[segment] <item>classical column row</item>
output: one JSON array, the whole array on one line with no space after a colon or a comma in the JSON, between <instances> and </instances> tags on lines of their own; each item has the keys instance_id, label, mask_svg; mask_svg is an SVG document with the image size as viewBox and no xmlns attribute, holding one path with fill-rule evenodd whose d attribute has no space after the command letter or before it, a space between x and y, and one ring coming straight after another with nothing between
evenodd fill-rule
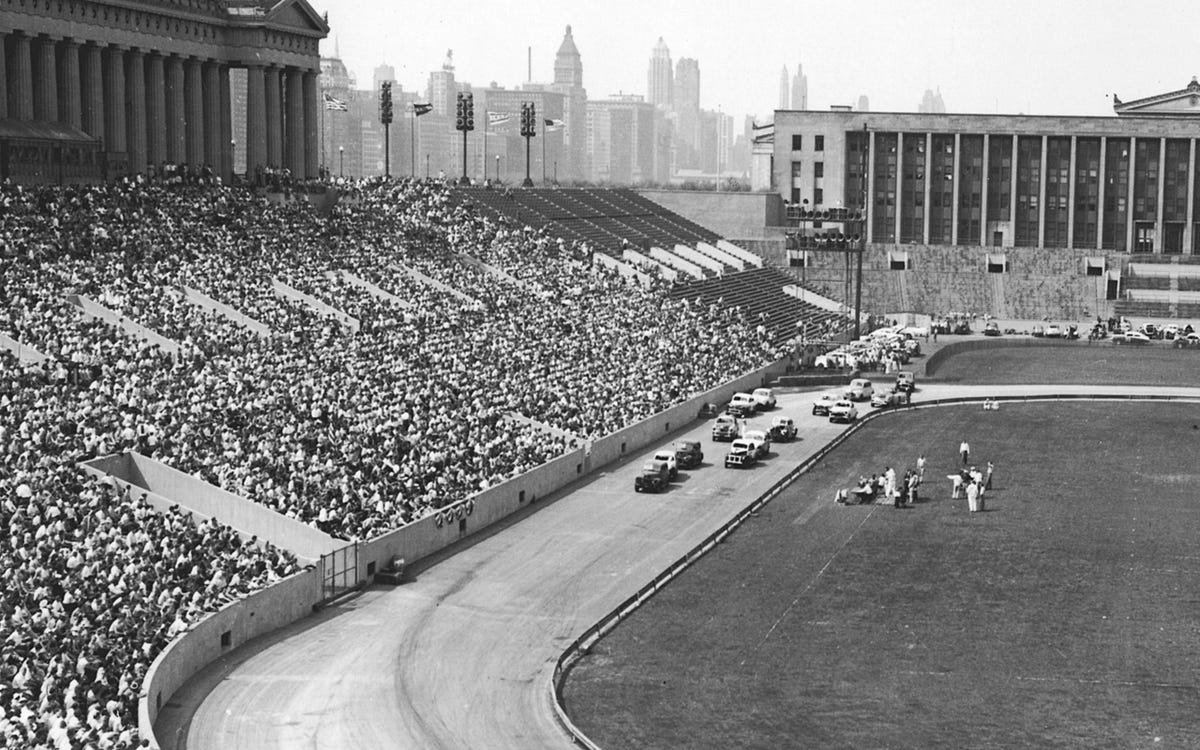
<instances>
[{"instance_id":1,"label":"classical column row","mask_svg":"<svg viewBox=\"0 0 1200 750\"><path fill-rule=\"evenodd\" d=\"M153 50L0 30L0 118L67 123L100 140L106 152L127 157L129 172L138 173L166 162L210 167L218 174L231 177L233 140L229 65L221 61L173 55ZM296 176L315 177L318 171L319 111L316 70L266 65L249 66L246 135L247 163L251 168L287 168Z\"/></svg>"}]
</instances>

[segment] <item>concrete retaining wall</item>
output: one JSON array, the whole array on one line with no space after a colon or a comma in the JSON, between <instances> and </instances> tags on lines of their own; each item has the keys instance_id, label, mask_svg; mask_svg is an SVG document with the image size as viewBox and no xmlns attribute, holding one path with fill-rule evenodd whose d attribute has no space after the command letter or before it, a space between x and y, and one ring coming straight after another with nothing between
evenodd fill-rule
<instances>
[{"instance_id":1,"label":"concrete retaining wall","mask_svg":"<svg viewBox=\"0 0 1200 750\"><path fill-rule=\"evenodd\" d=\"M86 315L92 318L103 321L121 330L131 337L138 340L147 341L158 346L162 351L172 354L177 354L180 348L179 344L128 318L123 315L104 306L89 298L78 295L68 295L67 301L79 308Z\"/></svg>"},{"instance_id":2,"label":"concrete retaining wall","mask_svg":"<svg viewBox=\"0 0 1200 750\"><path fill-rule=\"evenodd\" d=\"M955 355L967 352L989 349L1018 347L1077 346L1079 343L1058 339L1044 339L1022 338L1017 339L995 338L987 338L958 342L945 346L932 354L924 361L924 373L927 378L934 375L939 367L947 360Z\"/></svg>"},{"instance_id":3,"label":"concrete retaining wall","mask_svg":"<svg viewBox=\"0 0 1200 750\"><path fill-rule=\"evenodd\" d=\"M223 608L202 620L171 642L150 666L139 694L138 725L141 738L150 741L152 749L160 746L152 730L159 711L182 686L208 665L254 639L296 622L312 612L312 603L320 600L322 588L322 569L317 565Z\"/></svg>"},{"instance_id":4,"label":"concrete retaining wall","mask_svg":"<svg viewBox=\"0 0 1200 750\"><path fill-rule=\"evenodd\" d=\"M311 308L320 315L332 318L336 320L351 331L357 333L361 326L360 321L346 313L277 279L272 279L272 288L279 296L296 301Z\"/></svg>"},{"instance_id":5,"label":"concrete retaining wall","mask_svg":"<svg viewBox=\"0 0 1200 750\"><path fill-rule=\"evenodd\" d=\"M148 491L147 499L160 510L177 504L203 519L214 518L236 529L245 537L255 536L291 552L306 562L314 562L322 555L346 544L306 524L140 454L126 453L92 460L81 464L84 469L100 475L110 476L138 491Z\"/></svg>"},{"instance_id":6,"label":"concrete retaining wall","mask_svg":"<svg viewBox=\"0 0 1200 750\"><path fill-rule=\"evenodd\" d=\"M261 337L268 337L271 333L269 326L195 289L185 285L180 285L179 290L185 301L195 307L215 313L252 331Z\"/></svg>"},{"instance_id":7,"label":"concrete retaining wall","mask_svg":"<svg viewBox=\"0 0 1200 750\"><path fill-rule=\"evenodd\" d=\"M50 358L37 350L6 335L0 333L0 349L9 351L15 355L22 364L40 364Z\"/></svg>"}]
</instances>

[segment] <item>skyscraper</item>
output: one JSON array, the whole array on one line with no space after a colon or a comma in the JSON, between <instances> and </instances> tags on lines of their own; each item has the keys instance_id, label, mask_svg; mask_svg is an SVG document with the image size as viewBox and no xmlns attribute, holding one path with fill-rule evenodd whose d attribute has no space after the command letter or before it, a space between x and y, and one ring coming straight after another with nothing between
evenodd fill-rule
<instances>
[{"instance_id":1,"label":"skyscraper","mask_svg":"<svg viewBox=\"0 0 1200 750\"><path fill-rule=\"evenodd\" d=\"M699 167L698 151L700 142L700 70L698 61L692 58L680 58L676 64L674 83L675 142L675 165L677 169L694 169Z\"/></svg>"},{"instance_id":2,"label":"skyscraper","mask_svg":"<svg viewBox=\"0 0 1200 750\"><path fill-rule=\"evenodd\" d=\"M946 113L945 105L940 92L939 86L935 94L934 90L926 89L921 102L918 107L918 113Z\"/></svg>"},{"instance_id":3,"label":"skyscraper","mask_svg":"<svg viewBox=\"0 0 1200 750\"><path fill-rule=\"evenodd\" d=\"M779 91L779 104L778 109L785 110L790 109L789 98L790 91L789 88L789 75L786 63L782 68L780 76Z\"/></svg>"},{"instance_id":4,"label":"skyscraper","mask_svg":"<svg viewBox=\"0 0 1200 750\"><path fill-rule=\"evenodd\" d=\"M869 98L865 93L859 96L855 110L861 112L870 112Z\"/></svg>"},{"instance_id":5,"label":"skyscraper","mask_svg":"<svg viewBox=\"0 0 1200 750\"><path fill-rule=\"evenodd\" d=\"M429 76L427 92L428 101L433 105L434 111L437 115L446 116L453 116L455 111L457 90L455 78L455 67L453 61L453 51L448 49L446 59L440 70L431 72Z\"/></svg>"},{"instance_id":6,"label":"skyscraper","mask_svg":"<svg viewBox=\"0 0 1200 750\"><path fill-rule=\"evenodd\" d=\"M807 77L803 72L802 64L798 64L796 73L792 80L791 89L791 100L790 109L797 110L808 110L808 86Z\"/></svg>"},{"instance_id":7,"label":"skyscraper","mask_svg":"<svg viewBox=\"0 0 1200 750\"><path fill-rule=\"evenodd\" d=\"M673 69L669 49L660 35L652 51L648 74L648 96L650 103L658 107L669 108L673 100Z\"/></svg>"},{"instance_id":8,"label":"skyscraper","mask_svg":"<svg viewBox=\"0 0 1200 750\"><path fill-rule=\"evenodd\" d=\"M395 83L396 79L394 66L382 63L374 69L373 78L373 90L378 91L382 83L386 81Z\"/></svg>"},{"instance_id":9,"label":"skyscraper","mask_svg":"<svg viewBox=\"0 0 1200 750\"><path fill-rule=\"evenodd\" d=\"M587 131L588 127L587 94L583 84L583 71L580 54L573 40L572 28L568 25L556 55L554 69L554 81L550 89L565 95L563 114L565 125L563 132L563 164L555 166L556 177L566 180L584 180L588 174L587 155Z\"/></svg>"}]
</instances>

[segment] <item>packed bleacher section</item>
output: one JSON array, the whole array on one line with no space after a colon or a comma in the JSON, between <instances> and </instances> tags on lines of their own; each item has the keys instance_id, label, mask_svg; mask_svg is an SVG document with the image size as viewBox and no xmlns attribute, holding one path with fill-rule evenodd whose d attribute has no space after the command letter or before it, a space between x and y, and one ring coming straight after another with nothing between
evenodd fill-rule
<instances>
[{"instance_id":1,"label":"packed bleacher section","mask_svg":"<svg viewBox=\"0 0 1200 750\"><path fill-rule=\"evenodd\" d=\"M577 242L463 209L440 184L410 181L356 184L354 205L336 205L328 215L303 201L268 199L239 188L171 182L130 182L106 186L31 189L0 185L0 332L49 357L44 364L22 364L0 353L0 518L8 530L0 540L4 585L0 608L0 735L12 747L133 747L136 743L136 697L147 667L168 640L207 612L296 570L295 558L212 521L197 525L182 511L162 513L81 471L76 462L116 452L135 450L344 539L367 538L408 523L562 454L572 442L602 436L774 359L781 354L745 315L668 296L665 285L633 286L594 266ZM68 296L87 297L178 343L174 355L80 314ZM265 337L183 300L185 285L271 327ZM273 291L277 279L361 321L357 332ZM409 303L404 307L374 296L332 271L350 273ZM422 283L402 269L419 271L458 293ZM500 269L521 284L487 273L480 264Z\"/></svg>"},{"instance_id":2,"label":"packed bleacher section","mask_svg":"<svg viewBox=\"0 0 1200 750\"><path fill-rule=\"evenodd\" d=\"M671 297L722 307L742 319L752 322L760 334L778 343L801 336L810 341L832 341L853 326L853 320L845 315L820 308L785 293L783 288L797 282L775 268L765 267L676 285L670 291Z\"/></svg>"},{"instance_id":3,"label":"packed bleacher section","mask_svg":"<svg viewBox=\"0 0 1200 750\"><path fill-rule=\"evenodd\" d=\"M677 243L692 245L698 242L715 243L720 237L714 233L668 210L630 189L557 188L553 189L463 188L453 192L456 200L481 212L537 228L544 227L557 236L585 243L594 250L619 256L626 247L647 248L654 246L670 249Z\"/></svg>"}]
</instances>

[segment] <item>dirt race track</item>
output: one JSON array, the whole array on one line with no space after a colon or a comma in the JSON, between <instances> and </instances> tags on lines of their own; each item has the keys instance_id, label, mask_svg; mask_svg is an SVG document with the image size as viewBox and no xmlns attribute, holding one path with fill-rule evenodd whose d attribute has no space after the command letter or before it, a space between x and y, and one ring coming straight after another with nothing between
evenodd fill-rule
<instances>
[{"instance_id":1,"label":"dirt race track","mask_svg":"<svg viewBox=\"0 0 1200 750\"><path fill-rule=\"evenodd\" d=\"M398 588L372 587L361 595L239 650L198 677L166 705L155 731L164 748L246 749L475 748L524 750L573 747L556 719L549 695L555 660L574 638L785 475L787 471L846 428L809 414L813 393L784 395L777 412L797 418L803 440L774 448L774 455L754 469L739 472L720 467L726 446L711 443L706 422L681 437L703 439L706 466L682 475L665 495L640 495L631 486L645 452L588 479L563 496L542 501L534 511L417 572L416 579ZM917 400L943 397L1043 393L1153 393L1200 398L1200 389L1084 386L927 386ZM809 503L826 503L830 498L811 497Z\"/></svg>"}]
</instances>

